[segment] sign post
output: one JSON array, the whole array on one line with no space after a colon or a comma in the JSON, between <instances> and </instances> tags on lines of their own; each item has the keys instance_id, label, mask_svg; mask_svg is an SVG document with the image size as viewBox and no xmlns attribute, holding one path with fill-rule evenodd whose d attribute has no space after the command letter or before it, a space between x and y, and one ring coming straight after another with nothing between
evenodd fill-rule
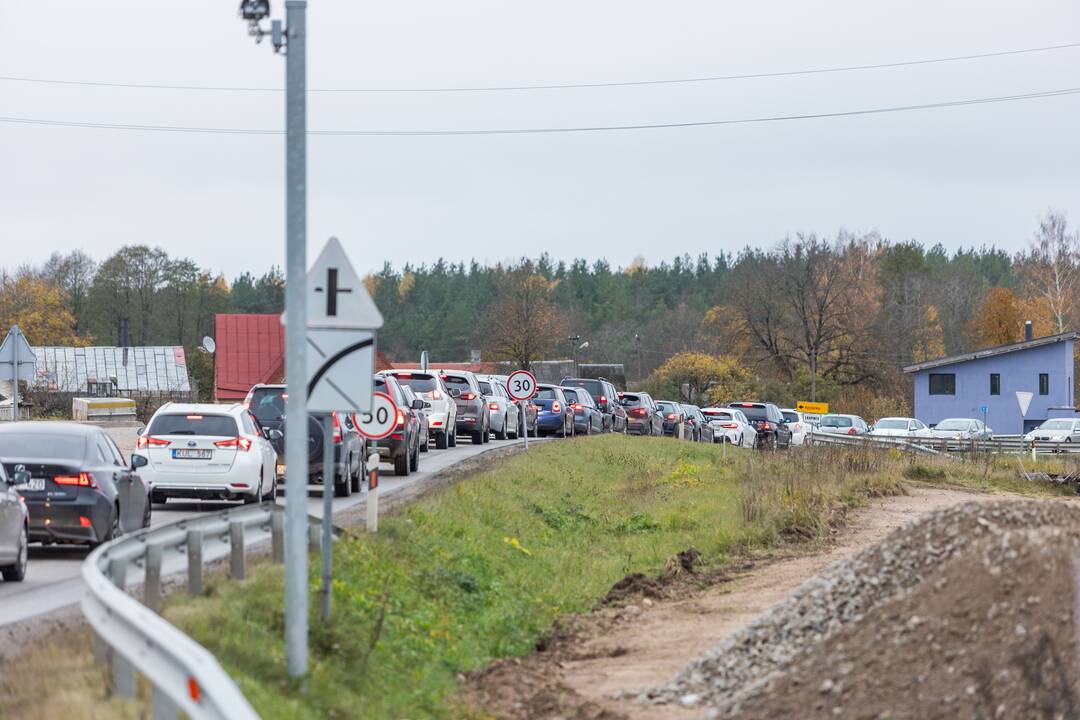
<instances>
[{"instance_id":1,"label":"sign post","mask_svg":"<svg viewBox=\"0 0 1080 720\"><path fill-rule=\"evenodd\" d=\"M536 378L528 370L519 370L510 374L507 379L506 388L510 398L520 403L524 448L528 450L528 434L526 404L535 394L537 390Z\"/></svg>"},{"instance_id":2,"label":"sign post","mask_svg":"<svg viewBox=\"0 0 1080 720\"><path fill-rule=\"evenodd\" d=\"M819 402L798 401L796 405L796 410L804 415L803 420L812 425L816 425L820 420L822 415L829 413L829 403Z\"/></svg>"},{"instance_id":3,"label":"sign post","mask_svg":"<svg viewBox=\"0 0 1080 720\"><path fill-rule=\"evenodd\" d=\"M13 385L12 404L12 421L17 421L19 417L19 381L24 380L28 382L32 381L34 377L36 358L28 342L16 324L11 329L0 345L0 380L11 380Z\"/></svg>"},{"instance_id":4,"label":"sign post","mask_svg":"<svg viewBox=\"0 0 1080 720\"><path fill-rule=\"evenodd\" d=\"M376 392L372 397L372 407L369 412L361 413L357 418L357 429L360 434L371 440L378 440L389 436L397 426L398 407L390 395L382 392ZM368 459L369 469L369 484L366 505L366 528L368 532L377 532L378 522L378 475L379 453L373 452Z\"/></svg>"},{"instance_id":5,"label":"sign post","mask_svg":"<svg viewBox=\"0 0 1080 720\"><path fill-rule=\"evenodd\" d=\"M321 606L324 620L329 618L332 581L332 537L333 499L337 477L334 440L334 413L363 413L371 408L374 365L375 332L383 323L382 317L363 285L337 238L331 237L307 274L305 291L306 319L306 377L307 412L323 415L324 457L323 470L322 565ZM306 476L302 488L294 492L287 476L287 515L295 504L295 513L306 518ZM306 456L307 437L302 437L305 448L302 456ZM295 463L287 462L287 475ZM290 427L307 427L305 421ZM352 478L346 477L343 482L350 483ZM294 434L287 432L286 441ZM287 448L286 457L293 451Z\"/></svg>"}]
</instances>

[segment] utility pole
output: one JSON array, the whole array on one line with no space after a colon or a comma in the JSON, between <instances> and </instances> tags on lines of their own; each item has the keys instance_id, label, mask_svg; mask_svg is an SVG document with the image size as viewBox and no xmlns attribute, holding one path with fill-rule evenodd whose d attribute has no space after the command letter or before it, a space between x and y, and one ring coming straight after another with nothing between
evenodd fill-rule
<instances>
[{"instance_id":1,"label":"utility pole","mask_svg":"<svg viewBox=\"0 0 1080 720\"><path fill-rule=\"evenodd\" d=\"M812 382L811 389L811 400L812 402L816 401L816 378L817 374L816 359L817 354L816 349L811 351L810 359L811 363Z\"/></svg>"},{"instance_id":2,"label":"utility pole","mask_svg":"<svg viewBox=\"0 0 1080 720\"><path fill-rule=\"evenodd\" d=\"M639 381L642 380L642 362L641 341L640 334L635 333L634 337L636 346L637 360L637 374Z\"/></svg>"},{"instance_id":3,"label":"utility pole","mask_svg":"<svg viewBox=\"0 0 1080 720\"><path fill-rule=\"evenodd\" d=\"M285 294L287 403L285 448L286 464L285 558L285 644L287 671L292 678L304 677L308 668L308 582L307 515L308 443L306 335L306 228L306 0L286 0L285 28L280 21L272 21L270 33L274 51L286 55L286 287ZM269 0L241 0L240 12L257 44L267 34L259 24L270 15Z\"/></svg>"},{"instance_id":4,"label":"utility pole","mask_svg":"<svg viewBox=\"0 0 1080 720\"><path fill-rule=\"evenodd\" d=\"M576 377L578 374L578 364L577 360L578 352L578 343L581 339L581 335L568 336L568 340L572 343L573 361L573 373Z\"/></svg>"}]
</instances>

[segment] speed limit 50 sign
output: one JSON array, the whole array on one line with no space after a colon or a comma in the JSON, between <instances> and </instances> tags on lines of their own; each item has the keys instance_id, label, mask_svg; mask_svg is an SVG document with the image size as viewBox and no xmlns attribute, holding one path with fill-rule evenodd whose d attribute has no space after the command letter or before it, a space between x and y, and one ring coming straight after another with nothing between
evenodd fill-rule
<instances>
[{"instance_id":1,"label":"speed limit 50 sign","mask_svg":"<svg viewBox=\"0 0 1080 720\"><path fill-rule=\"evenodd\" d=\"M511 399L518 401L528 400L534 396L537 390L537 385L535 377L529 372L524 370L518 370L508 376L506 387L508 393Z\"/></svg>"},{"instance_id":2,"label":"speed limit 50 sign","mask_svg":"<svg viewBox=\"0 0 1080 720\"><path fill-rule=\"evenodd\" d=\"M397 418L398 408L390 396L382 392L374 392L372 398L371 412L361 412L356 414L358 432L369 439L376 440L384 438L391 434L397 424Z\"/></svg>"}]
</instances>

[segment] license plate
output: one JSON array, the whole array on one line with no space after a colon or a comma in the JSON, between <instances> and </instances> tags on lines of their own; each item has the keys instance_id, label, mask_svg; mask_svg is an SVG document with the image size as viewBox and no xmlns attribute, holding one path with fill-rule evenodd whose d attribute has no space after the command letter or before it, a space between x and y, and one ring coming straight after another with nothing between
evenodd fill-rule
<instances>
[{"instance_id":1,"label":"license plate","mask_svg":"<svg viewBox=\"0 0 1080 720\"><path fill-rule=\"evenodd\" d=\"M15 489L29 491L45 491L45 478L31 478L28 482L17 486Z\"/></svg>"},{"instance_id":2,"label":"license plate","mask_svg":"<svg viewBox=\"0 0 1080 720\"><path fill-rule=\"evenodd\" d=\"M212 451L208 449L174 449L171 456L175 459L210 459L212 456Z\"/></svg>"}]
</instances>

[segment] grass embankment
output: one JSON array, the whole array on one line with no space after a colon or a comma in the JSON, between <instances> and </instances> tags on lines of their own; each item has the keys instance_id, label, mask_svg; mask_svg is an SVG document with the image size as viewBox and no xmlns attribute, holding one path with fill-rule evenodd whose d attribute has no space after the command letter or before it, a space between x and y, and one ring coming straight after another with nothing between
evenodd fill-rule
<instances>
[{"instance_id":1,"label":"grass embankment","mask_svg":"<svg viewBox=\"0 0 1080 720\"><path fill-rule=\"evenodd\" d=\"M871 495L902 492L899 466L887 470L885 456L856 453L763 454L728 451L725 459L719 447L669 441L608 436L543 445L419 502L382 522L378 536L355 536L335 545L334 618L328 627L311 614L311 672L304 693L285 678L282 644L282 568L264 565L244 584L221 583L210 597L173 603L166 615L219 657L264 718L451 717L463 712L451 704L459 672L483 666L493 658L528 653L560 614L587 611L629 572L658 573L673 554L694 546L710 564L720 564L751 549L769 547L787 534L813 538L823 533L838 511Z\"/></svg>"}]
</instances>

